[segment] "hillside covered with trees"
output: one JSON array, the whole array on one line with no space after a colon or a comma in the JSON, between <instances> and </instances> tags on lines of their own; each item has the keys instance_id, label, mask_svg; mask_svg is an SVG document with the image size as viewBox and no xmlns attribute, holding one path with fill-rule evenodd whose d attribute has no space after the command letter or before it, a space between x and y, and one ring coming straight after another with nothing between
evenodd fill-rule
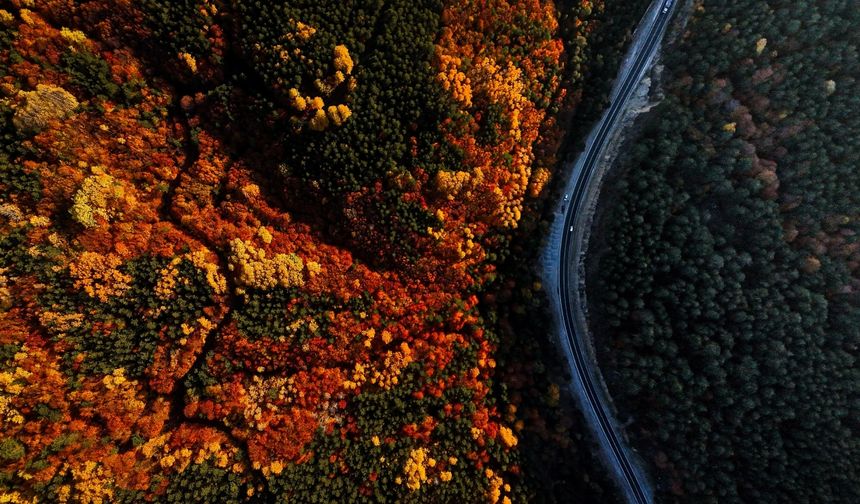
<instances>
[{"instance_id":1,"label":"hillside covered with trees","mask_svg":"<svg viewBox=\"0 0 860 504\"><path fill-rule=\"evenodd\" d=\"M0 503L268 502L568 502L572 494L589 503L614 498L574 413L565 407L565 387L540 324L541 287L523 261L536 250L540 219L569 119L586 122L602 104L614 67L645 2L609 2L390 0L216 1L212 0L9 0L0 12Z\"/></svg>"},{"instance_id":2,"label":"hillside covered with trees","mask_svg":"<svg viewBox=\"0 0 860 504\"><path fill-rule=\"evenodd\" d=\"M606 248L594 256L589 291L603 369L634 444L647 454L665 502L852 503L860 501L860 403L858 399L860 343L860 100L860 11L854 1L706 0L694 2L693 16L675 44L665 51L664 100L642 120L642 136L633 142L616 179L606 189L605 213L597 233L602 235Z\"/></svg>"}]
</instances>

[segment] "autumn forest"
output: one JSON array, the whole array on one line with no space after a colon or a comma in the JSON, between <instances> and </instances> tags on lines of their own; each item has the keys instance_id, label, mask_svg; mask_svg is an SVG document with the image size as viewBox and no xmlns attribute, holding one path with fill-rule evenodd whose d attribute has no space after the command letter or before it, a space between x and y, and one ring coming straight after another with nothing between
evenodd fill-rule
<instances>
[{"instance_id":1,"label":"autumn forest","mask_svg":"<svg viewBox=\"0 0 860 504\"><path fill-rule=\"evenodd\" d=\"M0 305L0 502L519 502L575 493L596 498L614 492L592 460L578 419L559 390L564 376L548 349L545 326L528 327L540 314L540 283L512 252L526 258L538 245L539 217L568 121L584 102L582 89L596 90L582 110L596 110L639 13L597 3L399 1L299 1L283 2L184 0L11 0L0 12ZM570 459L549 472L541 467Z\"/></svg>"},{"instance_id":2,"label":"autumn forest","mask_svg":"<svg viewBox=\"0 0 860 504\"><path fill-rule=\"evenodd\" d=\"M571 164L605 107L648 0L1 0L0 5L0 503L599 503L623 502L625 497L572 390L572 370L561 351L541 270ZM585 269L594 352L620 427L660 502L856 502L860 496L857 353L860 342L860 227L857 10L849 0L814 2L693 0L681 3L648 98L654 103L631 126L601 196Z\"/></svg>"}]
</instances>

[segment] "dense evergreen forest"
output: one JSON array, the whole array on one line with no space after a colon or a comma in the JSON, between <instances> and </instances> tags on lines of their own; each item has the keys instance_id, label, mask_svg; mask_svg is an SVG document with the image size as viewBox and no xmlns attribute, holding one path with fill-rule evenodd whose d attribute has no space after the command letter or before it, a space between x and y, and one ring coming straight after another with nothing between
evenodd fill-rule
<instances>
[{"instance_id":1,"label":"dense evergreen forest","mask_svg":"<svg viewBox=\"0 0 860 504\"><path fill-rule=\"evenodd\" d=\"M629 418L633 444L644 450L660 485L663 502L852 503L860 502L860 404L858 400L860 325L860 119L860 11L854 1L706 0L695 2L692 18L676 42L665 50L664 101L641 120L643 131L622 161L618 177L606 189L605 216L600 223L606 249L594 256L589 288L601 362L623 419Z\"/></svg>"}]
</instances>

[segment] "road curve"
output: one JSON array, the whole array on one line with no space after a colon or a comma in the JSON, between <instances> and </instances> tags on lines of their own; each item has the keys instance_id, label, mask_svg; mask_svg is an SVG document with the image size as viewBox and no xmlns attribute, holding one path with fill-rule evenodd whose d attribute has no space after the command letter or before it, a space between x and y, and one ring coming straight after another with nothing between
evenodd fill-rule
<instances>
[{"instance_id":1,"label":"road curve","mask_svg":"<svg viewBox=\"0 0 860 504\"><path fill-rule=\"evenodd\" d=\"M643 18L615 86L610 105L590 135L585 149L576 162L565 198L567 203L560 239L553 240L553 252L558 261L557 273L554 277L558 297L554 302L561 313L560 328L562 347L566 354L574 380L575 391L603 450L603 454L629 502L640 504L652 504L653 492L642 470L636 465L629 448L624 445L617 424L612 417L593 357L585 340L588 334L583 305L582 281L580 269L583 253L583 240L590 222L589 211L590 197L599 178L594 176L603 152L619 121L624 115L625 107L650 66L664 36L675 6L673 0L655 0Z\"/></svg>"}]
</instances>

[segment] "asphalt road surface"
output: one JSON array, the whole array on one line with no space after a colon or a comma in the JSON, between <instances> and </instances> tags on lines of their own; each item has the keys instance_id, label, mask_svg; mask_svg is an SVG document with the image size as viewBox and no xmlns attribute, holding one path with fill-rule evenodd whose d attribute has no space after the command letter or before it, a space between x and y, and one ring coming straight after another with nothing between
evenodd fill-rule
<instances>
[{"instance_id":1,"label":"asphalt road surface","mask_svg":"<svg viewBox=\"0 0 860 504\"><path fill-rule=\"evenodd\" d=\"M661 43L676 3L682 0L661 0L656 7L656 17L652 6L642 22L653 20L648 30L638 34L630 51L633 59L611 102L582 154L574 172L573 190L566 195L567 206L559 250L558 289L563 326L562 340L568 342L570 351L568 357L575 380L584 393L592 418L596 417L596 433L602 446L608 447L606 455L629 501L638 504L651 504L653 496L642 472L631 459L629 449L624 446L618 429L604 400L604 395L594 375L592 357L583 339L587 333L578 293L581 281L579 268L582 252L582 237L589 220L584 217L587 212L588 194L594 180L592 176L612 133L624 114L625 107L648 69Z\"/></svg>"}]
</instances>

